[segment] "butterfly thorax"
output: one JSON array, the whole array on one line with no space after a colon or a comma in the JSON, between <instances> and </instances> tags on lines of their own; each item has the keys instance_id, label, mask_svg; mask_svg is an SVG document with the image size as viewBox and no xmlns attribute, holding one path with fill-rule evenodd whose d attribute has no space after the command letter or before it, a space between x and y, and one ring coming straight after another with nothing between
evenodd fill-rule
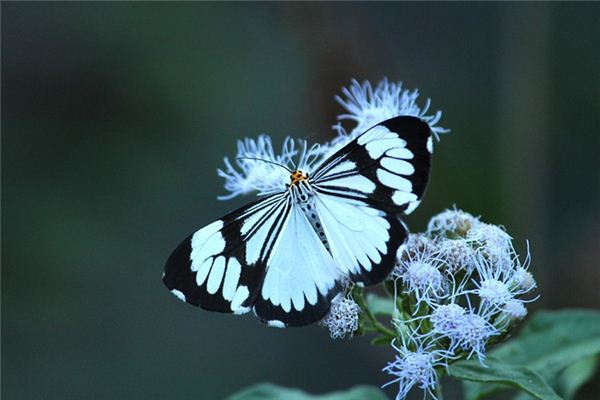
<instances>
[{"instance_id":1,"label":"butterfly thorax","mask_svg":"<svg viewBox=\"0 0 600 400\"><path fill-rule=\"evenodd\" d=\"M299 170L296 170L291 173L290 178L290 183L286 185L291 195L293 201L297 203L305 203L309 202L314 194L310 180L309 174L303 172Z\"/></svg>"}]
</instances>

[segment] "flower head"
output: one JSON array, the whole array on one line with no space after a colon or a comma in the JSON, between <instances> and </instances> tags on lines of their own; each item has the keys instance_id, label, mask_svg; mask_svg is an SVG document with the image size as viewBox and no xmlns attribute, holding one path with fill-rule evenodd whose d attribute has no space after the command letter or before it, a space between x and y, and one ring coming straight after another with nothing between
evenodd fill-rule
<instances>
[{"instance_id":1,"label":"flower head","mask_svg":"<svg viewBox=\"0 0 600 400\"><path fill-rule=\"evenodd\" d=\"M504 314L506 314L510 320L519 320L524 319L528 312L526 308L523 304L523 302L515 299L511 299L505 303L502 310Z\"/></svg>"},{"instance_id":2,"label":"flower head","mask_svg":"<svg viewBox=\"0 0 600 400\"><path fill-rule=\"evenodd\" d=\"M466 358L470 358L475 353L481 362L485 359L485 346L490 337L494 336L500 333L498 329L491 324L485 317L473 312L469 312L460 319L460 322L454 330L449 332L449 336L452 341L452 347L457 348L469 352Z\"/></svg>"},{"instance_id":3,"label":"flower head","mask_svg":"<svg viewBox=\"0 0 600 400\"><path fill-rule=\"evenodd\" d=\"M400 386L395 400L400 400L404 399L412 388L416 386L435 399L434 390L438 382L436 368L441 367L446 367L448 360L448 352L444 350L436 349L432 344L421 340L416 336L409 336L400 346L392 345L397 352L394 361L388 363L382 370L395 378L384 385L384 387L396 383Z\"/></svg>"},{"instance_id":4,"label":"flower head","mask_svg":"<svg viewBox=\"0 0 600 400\"><path fill-rule=\"evenodd\" d=\"M284 189L286 184L289 180L291 169L299 169L305 171L310 171L328 150L325 146L314 145L309 147L306 141L300 140L296 141L288 137L284 141L281 152L277 154L274 150L271 138L264 134L259 136L256 140L248 138L238 141L237 152L235 159L235 166L226 156L224 159L225 169L218 169L218 175L225 179L225 189L231 193L218 198L224 200L253 192L260 194L266 194Z\"/></svg>"},{"instance_id":5,"label":"flower head","mask_svg":"<svg viewBox=\"0 0 600 400\"><path fill-rule=\"evenodd\" d=\"M436 256L443 261L445 271L452 275L458 274L459 272L463 271L467 273L471 273L476 263L476 252L470 244L465 239L460 238L456 239L447 239L438 241Z\"/></svg>"},{"instance_id":6,"label":"flower head","mask_svg":"<svg viewBox=\"0 0 600 400\"><path fill-rule=\"evenodd\" d=\"M321 322L321 324L329 329L331 338L334 339L339 339L347 336L351 336L353 332L358 329L358 320L361 310L357 303L349 296L338 295L332 302L330 310L326 317Z\"/></svg>"},{"instance_id":7,"label":"flower head","mask_svg":"<svg viewBox=\"0 0 600 400\"><path fill-rule=\"evenodd\" d=\"M455 208L453 209L447 209L431 218L428 225L427 234L434 237L453 238L465 237L472 228L480 223L479 218L461 210Z\"/></svg>"},{"instance_id":8,"label":"flower head","mask_svg":"<svg viewBox=\"0 0 600 400\"><path fill-rule=\"evenodd\" d=\"M434 332L443 336L448 336L457 330L467 311L464 307L458 305L453 303L436 306L431 315L430 320L433 326L433 332Z\"/></svg>"},{"instance_id":9,"label":"flower head","mask_svg":"<svg viewBox=\"0 0 600 400\"><path fill-rule=\"evenodd\" d=\"M510 268L514 251L512 247L512 238L508 235L504 229L498 226L484 223L478 223L469 230L466 237L468 241L472 241L477 251L488 259L498 268Z\"/></svg>"},{"instance_id":10,"label":"flower head","mask_svg":"<svg viewBox=\"0 0 600 400\"><path fill-rule=\"evenodd\" d=\"M392 276L400 279L403 292L414 294L418 305L422 302L430 306L446 292L447 283L441 271L442 266L439 260L430 254L426 253L417 253L414 258L408 254L406 259L400 258L396 267L392 273Z\"/></svg>"},{"instance_id":11,"label":"flower head","mask_svg":"<svg viewBox=\"0 0 600 400\"><path fill-rule=\"evenodd\" d=\"M405 115L419 117L429 124L435 137L439 139L439 134L448 132L448 130L437 126L442 114L440 110L432 114L428 114L430 103L429 98L421 108L416 102L419 96L418 90L411 91L403 89L402 82L390 82L385 78L374 87L367 81L360 83L354 79L349 87L341 89L343 96L335 96L337 100L348 113L339 116L338 120L351 120L356 122L356 126L348 133L340 123L333 127L338 131L338 137L331 143L335 149L339 148L376 124L391 118Z\"/></svg>"}]
</instances>

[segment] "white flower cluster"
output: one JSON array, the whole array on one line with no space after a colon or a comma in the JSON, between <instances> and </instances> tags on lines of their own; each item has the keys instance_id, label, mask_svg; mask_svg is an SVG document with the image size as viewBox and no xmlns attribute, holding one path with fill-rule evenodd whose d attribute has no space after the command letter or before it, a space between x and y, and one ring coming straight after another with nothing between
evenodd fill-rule
<instances>
[{"instance_id":1,"label":"white flower cluster","mask_svg":"<svg viewBox=\"0 0 600 400\"><path fill-rule=\"evenodd\" d=\"M430 101L426 100L425 104L422 108L416 104L419 94L417 90L411 91L403 89L401 82L391 83L384 79L374 87L367 81L360 83L354 80L349 87L341 89L344 97L336 96L336 100L346 109L347 113L339 116L338 120L351 120L356 122L356 126L348 133L339 123L333 127L337 135L329 142L322 145L309 146L305 141L286 137L280 153L275 153L271 138L264 134L255 139L247 138L238 142L237 153L233 163L227 156L224 160L225 167L218 170L218 175L225 179L225 188L229 193L218 198L224 200L255 192L265 194L281 188L289 178L289 169L311 170L330 155L372 126L391 118L404 115L417 116L429 124L436 138L447 130L437 125L441 118L441 111L428 115Z\"/></svg>"},{"instance_id":2,"label":"white flower cluster","mask_svg":"<svg viewBox=\"0 0 600 400\"><path fill-rule=\"evenodd\" d=\"M361 310L357 303L348 295L338 295L333 299L330 310L326 317L320 322L321 325L329 329L331 338L334 339L342 339L347 336L351 336L358 328L359 315Z\"/></svg>"},{"instance_id":3,"label":"white flower cluster","mask_svg":"<svg viewBox=\"0 0 600 400\"><path fill-rule=\"evenodd\" d=\"M400 347L394 346L400 355L383 370L398 378L391 381L399 384L398 400L405 398L409 389L415 385L432 395L437 383L437 378L424 377L424 371L432 371L457 359L468 359L475 356L484 364L486 346L504 336L515 322L525 317L527 313L526 304L534 300L526 298L537 285L528 269L530 261L529 255L521 262L512 244L512 239L503 228L482 222L477 218L461 210L449 209L431 218L426 234L411 234L399 251L398 263L392 274L401 300L402 310L397 310L393 323L399 335L410 337ZM406 361L406 356L419 353L420 367L416 368Z\"/></svg>"}]
</instances>

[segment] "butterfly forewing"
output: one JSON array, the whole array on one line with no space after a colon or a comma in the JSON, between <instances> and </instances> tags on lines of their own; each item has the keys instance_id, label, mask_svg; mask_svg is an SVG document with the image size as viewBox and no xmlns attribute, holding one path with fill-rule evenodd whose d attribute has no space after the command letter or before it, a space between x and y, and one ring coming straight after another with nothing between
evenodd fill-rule
<instances>
[{"instance_id":1,"label":"butterfly forewing","mask_svg":"<svg viewBox=\"0 0 600 400\"><path fill-rule=\"evenodd\" d=\"M333 155L318 168L313 177L315 187L321 192L351 199L363 200L372 207L397 212L402 211L407 214L413 211L419 203L424 193L429 177L432 147L431 131L428 124L418 118L405 116L391 119L378 124L352 141Z\"/></svg>"},{"instance_id":2,"label":"butterfly forewing","mask_svg":"<svg viewBox=\"0 0 600 400\"><path fill-rule=\"evenodd\" d=\"M233 212L194 233L184 240L169 257L164 273L163 282L178 298L189 303L209 310L225 312L243 313L249 311L257 297L266 271L266 260L280 237L280 233L289 217L291 206L288 196L282 193L264 197Z\"/></svg>"}]
</instances>

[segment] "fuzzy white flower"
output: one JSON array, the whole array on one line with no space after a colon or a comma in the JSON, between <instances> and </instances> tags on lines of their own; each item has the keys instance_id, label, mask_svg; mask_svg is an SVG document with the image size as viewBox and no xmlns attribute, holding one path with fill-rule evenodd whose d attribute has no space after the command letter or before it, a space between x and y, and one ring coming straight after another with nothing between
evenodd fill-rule
<instances>
[{"instance_id":1,"label":"fuzzy white flower","mask_svg":"<svg viewBox=\"0 0 600 400\"><path fill-rule=\"evenodd\" d=\"M358 329L358 320L361 310L357 303L353 299L348 296L338 295L333 299L329 313L326 316L321 322L321 324L329 329L331 338L334 339L340 339L352 335L352 333Z\"/></svg>"},{"instance_id":2,"label":"fuzzy white flower","mask_svg":"<svg viewBox=\"0 0 600 400\"><path fill-rule=\"evenodd\" d=\"M401 260L407 260L425 256L431 256L438 251L438 245L436 241L421 233L409 233L408 237L398 251L397 257Z\"/></svg>"},{"instance_id":3,"label":"fuzzy white flower","mask_svg":"<svg viewBox=\"0 0 600 400\"><path fill-rule=\"evenodd\" d=\"M408 256L408 258L398 260L398 264L392 273L392 276L401 280L404 293L414 294L418 304L422 302L430 306L445 294L447 283L441 271L441 264L440 260L425 253L419 253L415 258Z\"/></svg>"},{"instance_id":4,"label":"fuzzy white flower","mask_svg":"<svg viewBox=\"0 0 600 400\"><path fill-rule=\"evenodd\" d=\"M504 314L505 314L512 320L520 320L524 318L528 314L527 310L522 301L512 299L507 301L502 310Z\"/></svg>"},{"instance_id":5,"label":"fuzzy white flower","mask_svg":"<svg viewBox=\"0 0 600 400\"><path fill-rule=\"evenodd\" d=\"M515 271L512 276L512 283L520 289L525 291L529 291L533 289L537 286L536 282L532 275L526 268L522 267L518 267Z\"/></svg>"},{"instance_id":6,"label":"fuzzy white flower","mask_svg":"<svg viewBox=\"0 0 600 400\"><path fill-rule=\"evenodd\" d=\"M476 292L483 301L493 305L503 305L510 300L512 300L512 295L507 284L497 279L493 278L482 280L477 290L476 288Z\"/></svg>"},{"instance_id":7,"label":"fuzzy white flower","mask_svg":"<svg viewBox=\"0 0 600 400\"><path fill-rule=\"evenodd\" d=\"M419 95L418 90L411 91L403 89L402 82L390 82L386 79L382 79L374 88L368 80L360 83L354 79L349 87L342 89L343 96L334 97L345 109L348 113L338 116L338 120L352 120L356 122L354 129L347 133L340 123L334 126L338 133L338 137L332 141L332 147L338 149L368 129L377 124L388 119L399 116L416 116L428 123L435 137L439 140L439 135L450 131L437 125L441 118L442 112L438 111L429 116L428 111L431 100L426 100L424 106L420 107L416 102Z\"/></svg>"},{"instance_id":8,"label":"fuzzy white flower","mask_svg":"<svg viewBox=\"0 0 600 400\"><path fill-rule=\"evenodd\" d=\"M485 358L485 347L489 339L493 336L497 335L501 332L483 316L473 312L469 312L462 317L454 330L449 331L449 336L452 342L451 348L459 348L464 351L468 352L467 358L471 358L472 354L476 354L478 358L482 363Z\"/></svg>"},{"instance_id":9,"label":"fuzzy white flower","mask_svg":"<svg viewBox=\"0 0 600 400\"><path fill-rule=\"evenodd\" d=\"M388 363L383 370L394 377L394 379L382 386L385 387L396 383L400 387L395 400L401 400L405 399L411 389L416 386L424 391L424 395L428 394L434 399L436 399L434 392L438 382L437 379L436 368L441 367L447 367L448 355L447 351L434 348L433 344L421 341L415 337L415 335L403 340L402 346L392 345L397 352L394 361Z\"/></svg>"},{"instance_id":10,"label":"fuzzy white flower","mask_svg":"<svg viewBox=\"0 0 600 400\"><path fill-rule=\"evenodd\" d=\"M467 233L467 240L472 241L477 251L482 254L492 262L497 269L507 269L511 267L514 250L512 246L512 239L504 229L498 226L485 223L480 223L473 226Z\"/></svg>"},{"instance_id":11,"label":"fuzzy white flower","mask_svg":"<svg viewBox=\"0 0 600 400\"><path fill-rule=\"evenodd\" d=\"M438 305L432 313L430 319L433 326L433 332L447 337L457 330L462 320L467 312L465 308L454 303Z\"/></svg>"},{"instance_id":12,"label":"fuzzy white flower","mask_svg":"<svg viewBox=\"0 0 600 400\"><path fill-rule=\"evenodd\" d=\"M461 210L455 208L453 209L447 209L431 218L428 224L427 234L434 237L450 237L454 238L459 237L463 237L475 226L481 224L479 218Z\"/></svg>"},{"instance_id":13,"label":"fuzzy white flower","mask_svg":"<svg viewBox=\"0 0 600 400\"><path fill-rule=\"evenodd\" d=\"M476 264L476 252L471 245L471 244L464 239L460 238L458 239L447 239L439 241L437 246L436 257L443 261L446 271L451 274L456 274L461 271L468 273L471 273Z\"/></svg>"},{"instance_id":14,"label":"fuzzy white flower","mask_svg":"<svg viewBox=\"0 0 600 400\"><path fill-rule=\"evenodd\" d=\"M525 263L521 264L518 256L514 250L511 243L509 243L509 254L506 259L491 258L483 254L478 255L476 266L477 276L472 279L475 288L471 290L465 291L465 293L474 293L481 299L480 308L483 312L491 312L493 313L501 311L507 302L515 302L528 303L536 299L528 300L521 298L535 288L535 282L527 269L530 260L529 255L525 258Z\"/></svg>"},{"instance_id":15,"label":"fuzzy white flower","mask_svg":"<svg viewBox=\"0 0 600 400\"><path fill-rule=\"evenodd\" d=\"M255 192L261 195L285 189L285 185L289 180L290 173L294 168L310 172L315 165L328 151L327 147L316 145L309 147L305 140L294 140L288 137L284 141L281 152L276 154L270 137L264 134L255 139L247 138L238 141L235 165L226 156L224 160L225 168L217 171L219 176L225 179L225 189L231 193L218 197L223 201L237 196Z\"/></svg>"}]
</instances>

